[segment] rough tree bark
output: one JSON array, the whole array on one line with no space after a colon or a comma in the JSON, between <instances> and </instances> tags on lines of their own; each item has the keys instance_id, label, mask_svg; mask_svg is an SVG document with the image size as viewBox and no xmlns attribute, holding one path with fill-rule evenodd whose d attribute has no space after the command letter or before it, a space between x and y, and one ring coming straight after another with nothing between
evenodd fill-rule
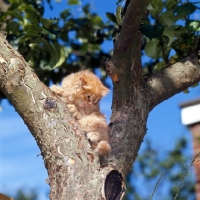
<instances>
[{"instance_id":1,"label":"rough tree bark","mask_svg":"<svg viewBox=\"0 0 200 200\"><path fill-rule=\"evenodd\" d=\"M114 87L113 94L112 114L110 126L110 131L112 151L109 156L100 158L95 156L81 130L69 113L63 102L56 96L51 91L48 87L41 83L30 67L25 61L21 55L8 44L4 36L0 33L0 89L10 101L23 119L36 141L41 151L49 177L50 193L50 199L54 200L75 199L81 200L98 199L105 199L104 182L109 179L108 175L111 170L115 171L122 182L126 174L130 171L146 132L146 122L150 111L158 104L177 93L200 81L200 66L196 55L192 55L144 80L142 74L140 48L141 50L142 37L139 31L140 22L149 0L131 1L127 9L120 35L115 39L114 53L112 59L106 62L107 73L112 77ZM121 193L119 196L112 199L120 199ZM106 193L107 200L109 195Z\"/></svg>"}]
</instances>

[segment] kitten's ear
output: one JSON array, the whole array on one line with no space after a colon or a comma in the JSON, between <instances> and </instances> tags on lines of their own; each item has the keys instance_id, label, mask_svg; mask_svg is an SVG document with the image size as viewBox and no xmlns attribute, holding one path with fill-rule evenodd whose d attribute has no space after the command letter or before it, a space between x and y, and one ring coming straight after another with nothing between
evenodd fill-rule
<instances>
[{"instance_id":1,"label":"kitten's ear","mask_svg":"<svg viewBox=\"0 0 200 200\"><path fill-rule=\"evenodd\" d=\"M104 96L108 94L110 90L107 88L103 86L101 93L103 97Z\"/></svg>"},{"instance_id":2,"label":"kitten's ear","mask_svg":"<svg viewBox=\"0 0 200 200\"><path fill-rule=\"evenodd\" d=\"M79 79L79 85L84 88L87 89L91 89L91 87L92 86L88 85L86 78L84 76L80 76Z\"/></svg>"},{"instance_id":3,"label":"kitten's ear","mask_svg":"<svg viewBox=\"0 0 200 200\"><path fill-rule=\"evenodd\" d=\"M82 87L88 84L87 83L87 82L83 76L79 76L78 81L78 85Z\"/></svg>"}]
</instances>

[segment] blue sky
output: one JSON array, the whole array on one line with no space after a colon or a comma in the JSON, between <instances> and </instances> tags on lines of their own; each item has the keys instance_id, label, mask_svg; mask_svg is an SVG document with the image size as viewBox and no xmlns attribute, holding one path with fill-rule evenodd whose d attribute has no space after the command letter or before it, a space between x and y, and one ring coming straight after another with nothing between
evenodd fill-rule
<instances>
[{"instance_id":1,"label":"blue sky","mask_svg":"<svg viewBox=\"0 0 200 200\"><path fill-rule=\"evenodd\" d=\"M46 200L49 188L45 181L48 177L46 170L44 167L42 158L39 156L40 152L35 141L23 121L15 111L13 107L4 99L1 103L3 110L0 114L0 164L0 192L11 194L19 188L27 189L36 188L40 195L40 200ZM195 88L191 88L189 94L180 93L158 105L150 114L147 124L148 131L145 138L150 138L151 141L154 147L164 152L173 148L176 140L183 135L187 137L191 143L191 136L187 128L181 125L179 104L182 102L194 99L200 97L200 87ZM101 1L103 0L91 0L92 9L105 17L105 12L115 12L117 0ZM112 92L106 97L105 97L101 103L101 109L103 113L105 113L108 120L111 113ZM66 8L66 0L61 3L52 11L47 12L45 16L56 17L57 13ZM112 44L108 43L107 46L108 50L112 49ZM192 145L188 150L189 154L191 153ZM142 145L146 144L144 139L144 141Z\"/></svg>"}]
</instances>

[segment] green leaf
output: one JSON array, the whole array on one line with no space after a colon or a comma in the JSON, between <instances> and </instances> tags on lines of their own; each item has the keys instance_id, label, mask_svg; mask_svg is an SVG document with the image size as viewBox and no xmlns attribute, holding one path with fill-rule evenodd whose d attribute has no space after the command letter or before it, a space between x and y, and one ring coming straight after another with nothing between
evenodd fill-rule
<instances>
[{"instance_id":1,"label":"green leaf","mask_svg":"<svg viewBox=\"0 0 200 200\"><path fill-rule=\"evenodd\" d=\"M160 26L156 25L152 26L153 25L143 24L145 25L141 25L140 31L141 29L142 34L151 39L153 38L160 37L162 34L164 30L164 26L158 25Z\"/></svg>"},{"instance_id":2,"label":"green leaf","mask_svg":"<svg viewBox=\"0 0 200 200\"><path fill-rule=\"evenodd\" d=\"M36 43L35 41L34 43L30 43L29 46L32 50L36 51L40 49L40 42Z\"/></svg>"},{"instance_id":3,"label":"green leaf","mask_svg":"<svg viewBox=\"0 0 200 200\"><path fill-rule=\"evenodd\" d=\"M200 21L188 20L187 20L185 24L186 27L189 31L194 32L200 31Z\"/></svg>"},{"instance_id":4,"label":"green leaf","mask_svg":"<svg viewBox=\"0 0 200 200\"><path fill-rule=\"evenodd\" d=\"M185 16L191 14L196 10L196 6L193 5L195 4L189 3L179 6L178 5L175 9L175 11L177 14L178 15Z\"/></svg>"},{"instance_id":5,"label":"green leaf","mask_svg":"<svg viewBox=\"0 0 200 200\"><path fill-rule=\"evenodd\" d=\"M167 27L165 27L165 29L163 33L163 34L169 38L168 45L166 46L170 46L171 45L173 41L175 36L174 37L174 32L171 28Z\"/></svg>"},{"instance_id":6,"label":"green leaf","mask_svg":"<svg viewBox=\"0 0 200 200\"><path fill-rule=\"evenodd\" d=\"M155 69L157 70L161 70L165 68L167 64L163 61L160 62L155 65Z\"/></svg>"},{"instance_id":7,"label":"green leaf","mask_svg":"<svg viewBox=\"0 0 200 200\"><path fill-rule=\"evenodd\" d=\"M168 10L172 10L175 5L177 5L177 1L175 0L167 0L165 4L166 9Z\"/></svg>"},{"instance_id":8,"label":"green leaf","mask_svg":"<svg viewBox=\"0 0 200 200\"><path fill-rule=\"evenodd\" d=\"M68 9L64 10L64 11L60 13L60 17L64 20L66 20L71 14L69 9Z\"/></svg>"},{"instance_id":9,"label":"green leaf","mask_svg":"<svg viewBox=\"0 0 200 200\"><path fill-rule=\"evenodd\" d=\"M26 34L33 34L35 36L40 37L42 35L48 36L48 38L55 39L56 37L56 35L51 33L51 32L46 29L45 28L40 26L37 24L29 24L25 26L24 29L26 32Z\"/></svg>"},{"instance_id":10,"label":"green leaf","mask_svg":"<svg viewBox=\"0 0 200 200\"><path fill-rule=\"evenodd\" d=\"M20 24L18 22L12 21L8 23L6 29L7 29L9 34L14 34L18 35L19 33L20 28Z\"/></svg>"},{"instance_id":11,"label":"green leaf","mask_svg":"<svg viewBox=\"0 0 200 200\"><path fill-rule=\"evenodd\" d=\"M149 75L150 73L149 69L147 68L149 67L145 67L143 68L142 69L142 75L145 76Z\"/></svg>"},{"instance_id":12,"label":"green leaf","mask_svg":"<svg viewBox=\"0 0 200 200\"><path fill-rule=\"evenodd\" d=\"M65 49L64 47L57 43L51 44L46 40L43 39L44 44L51 56L50 62L48 63L51 69L53 69L62 65L66 58L66 54Z\"/></svg>"},{"instance_id":13,"label":"green leaf","mask_svg":"<svg viewBox=\"0 0 200 200\"><path fill-rule=\"evenodd\" d=\"M198 86L199 84L199 82L197 82L197 83L189 87L193 88Z\"/></svg>"},{"instance_id":14,"label":"green leaf","mask_svg":"<svg viewBox=\"0 0 200 200\"><path fill-rule=\"evenodd\" d=\"M38 10L35 9L32 5L26 4L21 4L23 5L19 6L19 10L23 12L25 12L26 16L25 14L25 18L26 18L31 21L31 23L37 24L38 22L38 18L40 15L38 11Z\"/></svg>"},{"instance_id":15,"label":"green leaf","mask_svg":"<svg viewBox=\"0 0 200 200\"><path fill-rule=\"evenodd\" d=\"M186 89L182 91L183 93L188 94L190 92L188 91L190 90Z\"/></svg>"},{"instance_id":16,"label":"green leaf","mask_svg":"<svg viewBox=\"0 0 200 200\"><path fill-rule=\"evenodd\" d=\"M46 29L42 27L42 29L41 34L47 36L52 39L54 40L54 38L55 40L57 36Z\"/></svg>"},{"instance_id":17,"label":"green leaf","mask_svg":"<svg viewBox=\"0 0 200 200\"><path fill-rule=\"evenodd\" d=\"M146 55L154 59L159 59L157 58L162 57L162 47L160 41L157 39L153 39L149 41L145 47L145 51Z\"/></svg>"},{"instance_id":18,"label":"green leaf","mask_svg":"<svg viewBox=\"0 0 200 200\"><path fill-rule=\"evenodd\" d=\"M44 18L40 18L40 21L44 27L49 29L51 25L55 23L56 22L58 21L56 20L52 20Z\"/></svg>"},{"instance_id":19,"label":"green leaf","mask_svg":"<svg viewBox=\"0 0 200 200\"><path fill-rule=\"evenodd\" d=\"M80 1L78 0L68 0L68 5L79 5L80 3Z\"/></svg>"},{"instance_id":20,"label":"green leaf","mask_svg":"<svg viewBox=\"0 0 200 200\"><path fill-rule=\"evenodd\" d=\"M168 63L172 65L177 62L179 58L177 54L176 54L172 56L171 56L168 62L170 62Z\"/></svg>"},{"instance_id":21,"label":"green leaf","mask_svg":"<svg viewBox=\"0 0 200 200\"><path fill-rule=\"evenodd\" d=\"M107 12L106 15L107 18L111 21L115 23L117 23L116 16L112 13Z\"/></svg>"},{"instance_id":22,"label":"green leaf","mask_svg":"<svg viewBox=\"0 0 200 200\"><path fill-rule=\"evenodd\" d=\"M172 29L174 31L175 37L179 38L183 35L188 33L188 32L187 28L179 25L176 25L169 28Z\"/></svg>"},{"instance_id":23,"label":"green leaf","mask_svg":"<svg viewBox=\"0 0 200 200\"><path fill-rule=\"evenodd\" d=\"M13 11L9 10L5 13L9 16L10 14L13 18L20 19L18 20L23 21L23 17L21 15L18 10Z\"/></svg>"},{"instance_id":24,"label":"green leaf","mask_svg":"<svg viewBox=\"0 0 200 200\"><path fill-rule=\"evenodd\" d=\"M99 51L100 49L100 48L99 44L93 44L95 45L91 45L91 51Z\"/></svg>"},{"instance_id":25,"label":"green leaf","mask_svg":"<svg viewBox=\"0 0 200 200\"><path fill-rule=\"evenodd\" d=\"M98 16L96 15L92 17L91 20L92 24L96 26L97 25L101 27L103 26L103 24L102 19Z\"/></svg>"},{"instance_id":26,"label":"green leaf","mask_svg":"<svg viewBox=\"0 0 200 200\"><path fill-rule=\"evenodd\" d=\"M18 4L23 3L23 0L9 0L9 3L17 3Z\"/></svg>"},{"instance_id":27,"label":"green leaf","mask_svg":"<svg viewBox=\"0 0 200 200\"><path fill-rule=\"evenodd\" d=\"M160 19L163 24L164 25L165 25L169 27L174 25L177 20L173 13L169 11L165 11L167 12L162 13L160 17Z\"/></svg>"},{"instance_id":28,"label":"green leaf","mask_svg":"<svg viewBox=\"0 0 200 200\"><path fill-rule=\"evenodd\" d=\"M41 27L37 24L29 24L25 26L24 29L27 33L32 33L36 35L40 35L42 31L42 27Z\"/></svg>"},{"instance_id":29,"label":"green leaf","mask_svg":"<svg viewBox=\"0 0 200 200\"><path fill-rule=\"evenodd\" d=\"M28 41L32 41L38 38L38 34L36 33L30 32L28 32L22 36L19 40L19 43L26 43Z\"/></svg>"},{"instance_id":30,"label":"green leaf","mask_svg":"<svg viewBox=\"0 0 200 200\"><path fill-rule=\"evenodd\" d=\"M84 6L83 9L83 10L85 14L89 14L90 12L89 7L90 9L90 5L88 4Z\"/></svg>"},{"instance_id":31,"label":"green leaf","mask_svg":"<svg viewBox=\"0 0 200 200\"><path fill-rule=\"evenodd\" d=\"M150 13L152 16L156 16L157 12L156 9L153 8L151 2L147 7L147 9Z\"/></svg>"},{"instance_id":32,"label":"green leaf","mask_svg":"<svg viewBox=\"0 0 200 200\"><path fill-rule=\"evenodd\" d=\"M154 9L156 10L157 14L159 14L163 9L163 2L160 0L151 0L151 4Z\"/></svg>"},{"instance_id":33,"label":"green leaf","mask_svg":"<svg viewBox=\"0 0 200 200\"><path fill-rule=\"evenodd\" d=\"M119 26L120 25L121 27L122 23L122 6L117 6L116 13L116 20Z\"/></svg>"}]
</instances>

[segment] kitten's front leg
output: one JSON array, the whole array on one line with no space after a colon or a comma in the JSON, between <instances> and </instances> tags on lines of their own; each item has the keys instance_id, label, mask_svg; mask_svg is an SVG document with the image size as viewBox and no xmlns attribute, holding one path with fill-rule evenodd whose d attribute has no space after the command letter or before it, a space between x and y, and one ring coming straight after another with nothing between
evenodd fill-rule
<instances>
[{"instance_id":1,"label":"kitten's front leg","mask_svg":"<svg viewBox=\"0 0 200 200\"><path fill-rule=\"evenodd\" d=\"M99 112L89 115L85 116L80 120L78 121L82 128L85 133L86 131L87 138L89 141L92 147L98 156L99 155L107 155L111 151L111 147L109 141L109 128L106 122L104 115Z\"/></svg>"},{"instance_id":2,"label":"kitten's front leg","mask_svg":"<svg viewBox=\"0 0 200 200\"><path fill-rule=\"evenodd\" d=\"M67 106L70 112L74 117L77 121L78 120L82 118L82 114L79 112L74 104L67 104Z\"/></svg>"},{"instance_id":3,"label":"kitten's front leg","mask_svg":"<svg viewBox=\"0 0 200 200\"><path fill-rule=\"evenodd\" d=\"M97 131L93 132L89 132L87 133L87 137L90 142L92 147L95 151L96 154L99 155L106 155L111 151L111 147L109 143L108 135L107 130L103 130L105 131L95 132Z\"/></svg>"},{"instance_id":4,"label":"kitten's front leg","mask_svg":"<svg viewBox=\"0 0 200 200\"><path fill-rule=\"evenodd\" d=\"M50 88L52 91L61 96L62 96L63 92L64 92L62 88L58 86L54 85L53 84Z\"/></svg>"}]
</instances>

